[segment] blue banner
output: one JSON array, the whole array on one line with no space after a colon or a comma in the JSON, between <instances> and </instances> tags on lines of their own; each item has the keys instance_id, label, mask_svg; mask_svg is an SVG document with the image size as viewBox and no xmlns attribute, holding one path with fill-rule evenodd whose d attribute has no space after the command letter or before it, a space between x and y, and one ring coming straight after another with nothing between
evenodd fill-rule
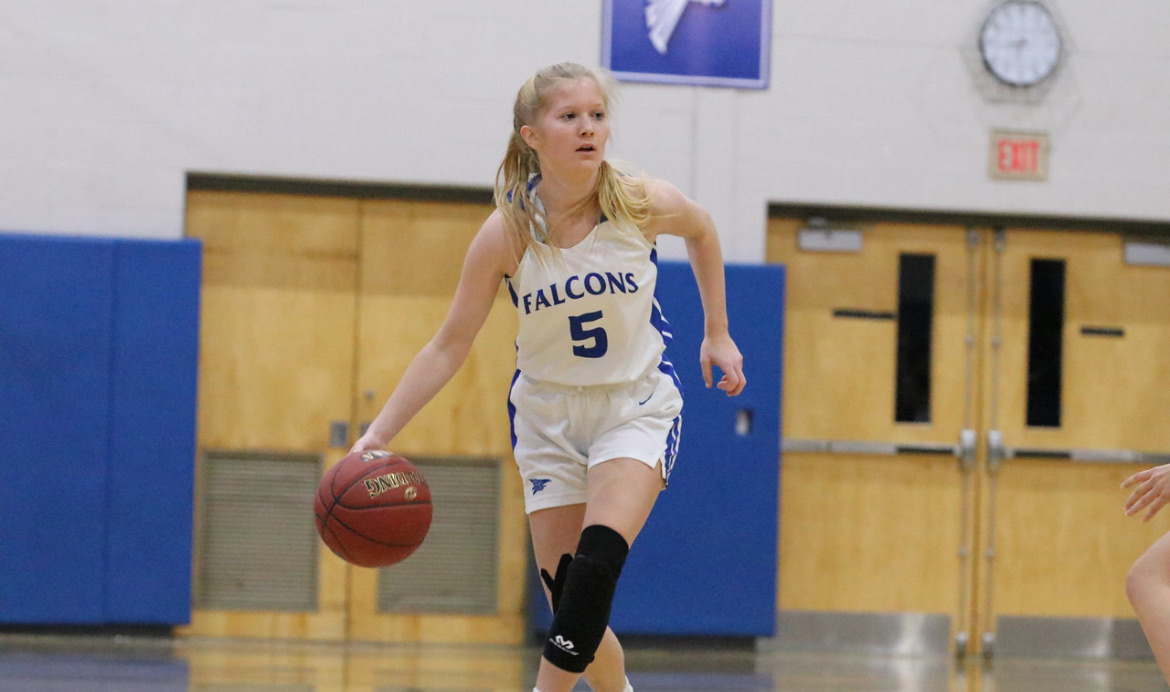
<instances>
[{"instance_id":1,"label":"blue banner","mask_svg":"<svg viewBox=\"0 0 1170 692\"><path fill-rule=\"evenodd\" d=\"M603 5L602 64L621 80L709 86L718 86L762 89L767 87L770 50L771 0L605 0Z\"/></svg>"}]
</instances>

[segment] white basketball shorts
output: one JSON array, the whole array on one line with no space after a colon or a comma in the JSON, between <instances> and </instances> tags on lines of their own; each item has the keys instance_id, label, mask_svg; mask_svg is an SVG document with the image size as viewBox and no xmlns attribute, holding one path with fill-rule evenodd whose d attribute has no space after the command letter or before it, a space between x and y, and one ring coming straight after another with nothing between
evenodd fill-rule
<instances>
[{"instance_id":1,"label":"white basketball shorts","mask_svg":"<svg viewBox=\"0 0 1170 692\"><path fill-rule=\"evenodd\" d=\"M672 368L666 362L661 369L656 369L636 381L617 385L575 387L535 381L519 373L513 383L509 398L514 454L524 484L526 512L586 502L587 496L586 475L591 466L616 458L633 458L653 468L660 463L664 480L668 481L677 451L681 426L682 397Z\"/></svg>"}]
</instances>

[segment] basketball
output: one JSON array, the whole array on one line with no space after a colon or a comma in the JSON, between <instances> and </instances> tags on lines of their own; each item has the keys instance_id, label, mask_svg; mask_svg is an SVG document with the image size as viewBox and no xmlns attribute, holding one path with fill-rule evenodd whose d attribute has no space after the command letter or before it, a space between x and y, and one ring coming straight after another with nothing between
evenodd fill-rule
<instances>
[{"instance_id":1,"label":"basketball","mask_svg":"<svg viewBox=\"0 0 1170 692\"><path fill-rule=\"evenodd\" d=\"M431 491L424 476L407 458L384 451L369 451L362 453L350 453L326 472L317 489L314 504L317 531L325 544L344 561L363 567L385 567L401 562L418 549L428 532L432 518Z\"/></svg>"}]
</instances>

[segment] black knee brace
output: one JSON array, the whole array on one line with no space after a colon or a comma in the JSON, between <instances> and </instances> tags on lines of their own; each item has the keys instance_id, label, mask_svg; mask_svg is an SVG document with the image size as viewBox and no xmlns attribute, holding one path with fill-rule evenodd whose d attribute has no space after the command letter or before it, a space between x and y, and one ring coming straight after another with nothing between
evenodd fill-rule
<instances>
[{"instance_id":1,"label":"black knee brace","mask_svg":"<svg viewBox=\"0 0 1170 692\"><path fill-rule=\"evenodd\" d=\"M590 664L607 628L616 585L630 548L624 538L614 530L602 525L592 525L583 529L576 554L567 567L563 587L544 649L544 657L558 667L569 672L580 673Z\"/></svg>"}]
</instances>

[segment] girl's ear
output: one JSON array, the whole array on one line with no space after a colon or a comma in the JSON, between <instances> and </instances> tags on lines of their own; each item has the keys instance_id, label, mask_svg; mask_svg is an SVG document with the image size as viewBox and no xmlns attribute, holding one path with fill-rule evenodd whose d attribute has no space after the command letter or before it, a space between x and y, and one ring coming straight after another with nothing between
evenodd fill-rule
<instances>
[{"instance_id":1,"label":"girl's ear","mask_svg":"<svg viewBox=\"0 0 1170 692\"><path fill-rule=\"evenodd\" d=\"M519 131L520 136L528 146L534 150L536 149L536 145L537 139L535 131L529 125L522 125Z\"/></svg>"}]
</instances>

